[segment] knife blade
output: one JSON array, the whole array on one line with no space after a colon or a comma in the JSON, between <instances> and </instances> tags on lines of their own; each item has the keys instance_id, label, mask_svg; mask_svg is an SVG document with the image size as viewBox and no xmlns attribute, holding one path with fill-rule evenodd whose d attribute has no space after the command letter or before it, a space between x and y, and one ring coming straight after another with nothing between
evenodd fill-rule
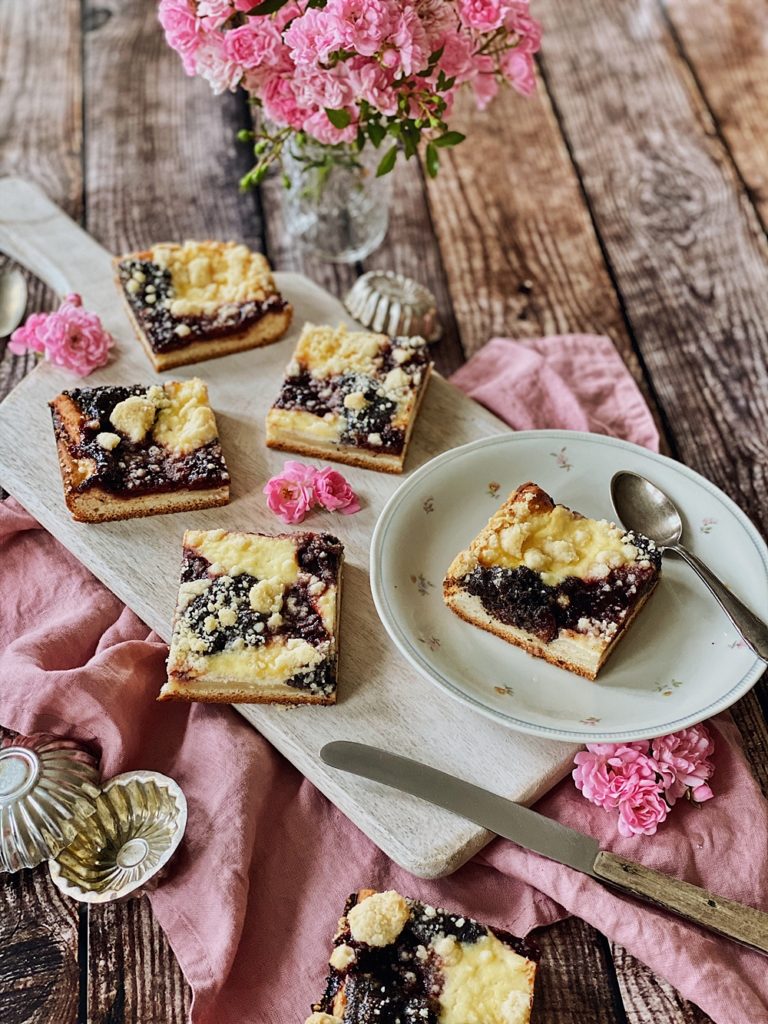
<instances>
[{"instance_id":1,"label":"knife blade","mask_svg":"<svg viewBox=\"0 0 768 1024\"><path fill-rule=\"evenodd\" d=\"M715 895L701 888L600 849L596 840L504 797L417 761L372 746L349 741L334 741L323 746L319 755L325 764L391 787L446 809L514 842L520 846L586 874L610 887L652 903L764 954L768 954L768 913Z\"/></svg>"}]
</instances>

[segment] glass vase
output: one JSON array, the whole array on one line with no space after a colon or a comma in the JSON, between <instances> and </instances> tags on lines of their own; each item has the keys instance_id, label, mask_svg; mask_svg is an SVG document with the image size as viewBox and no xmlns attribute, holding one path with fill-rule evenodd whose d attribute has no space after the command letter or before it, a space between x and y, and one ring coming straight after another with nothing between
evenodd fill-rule
<instances>
[{"instance_id":1,"label":"glass vase","mask_svg":"<svg viewBox=\"0 0 768 1024\"><path fill-rule=\"evenodd\" d=\"M348 144L326 145L305 138L295 137L284 146L282 157L285 188L284 208L287 231L305 252L330 262L353 263L366 257L382 243L388 229L391 174L376 178L376 170L382 154L369 146L360 151Z\"/></svg>"}]
</instances>

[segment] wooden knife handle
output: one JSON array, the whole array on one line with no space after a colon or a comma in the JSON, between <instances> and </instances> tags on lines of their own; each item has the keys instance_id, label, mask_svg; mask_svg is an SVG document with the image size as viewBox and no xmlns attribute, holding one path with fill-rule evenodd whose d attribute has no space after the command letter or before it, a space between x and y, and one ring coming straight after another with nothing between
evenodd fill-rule
<instances>
[{"instance_id":1,"label":"wooden knife handle","mask_svg":"<svg viewBox=\"0 0 768 1024\"><path fill-rule=\"evenodd\" d=\"M694 885L674 878L608 852L600 851L597 856L593 868L594 874L602 880L637 897L643 898L715 932L723 935L768 955L768 914L749 906L722 898Z\"/></svg>"}]
</instances>

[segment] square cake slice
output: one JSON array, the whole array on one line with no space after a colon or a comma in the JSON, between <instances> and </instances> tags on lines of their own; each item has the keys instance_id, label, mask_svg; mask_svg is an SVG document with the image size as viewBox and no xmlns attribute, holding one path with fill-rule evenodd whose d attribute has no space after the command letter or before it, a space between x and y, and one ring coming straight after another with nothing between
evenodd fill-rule
<instances>
[{"instance_id":1,"label":"square cake slice","mask_svg":"<svg viewBox=\"0 0 768 1024\"><path fill-rule=\"evenodd\" d=\"M114 260L116 280L125 301L130 320L154 367L163 370L271 343L279 339L290 326L292 309L277 290L266 258L241 244L210 241L188 241L181 244L161 243L148 250L125 255Z\"/></svg>"},{"instance_id":2,"label":"square cake slice","mask_svg":"<svg viewBox=\"0 0 768 1024\"><path fill-rule=\"evenodd\" d=\"M426 905L392 891L362 890L349 897L336 934L325 991L305 1024L370 1024L377 1021L422 1024L529 1024L539 952L535 947L505 931L485 926L470 918Z\"/></svg>"},{"instance_id":3,"label":"square cake slice","mask_svg":"<svg viewBox=\"0 0 768 1024\"><path fill-rule=\"evenodd\" d=\"M216 531L188 531L184 534L181 578L167 668L168 678L159 695L159 700L176 699L198 701L297 704L334 704L336 699L340 589L343 548L339 540L330 534L306 532L277 535Z\"/></svg>"},{"instance_id":4,"label":"square cake slice","mask_svg":"<svg viewBox=\"0 0 768 1024\"><path fill-rule=\"evenodd\" d=\"M462 618L551 663L593 680L656 586L660 575L661 556L651 539L628 532L605 520L589 519L557 503L535 483L526 483L513 492L471 543L451 564L443 583L444 603Z\"/></svg>"},{"instance_id":5,"label":"square cake slice","mask_svg":"<svg viewBox=\"0 0 768 1024\"><path fill-rule=\"evenodd\" d=\"M75 521L100 522L217 506L229 503L229 477L205 383L195 378L149 386L102 386L70 389L59 394L50 404L66 503Z\"/></svg>"},{"instance_id":6,"label":"square cake slice","mask_svg":"<svg viewBox=\"0 0 768 1024\"><path fill-rule=\"evenodd\" d=\"M286 373L279 397L267 414L266 435L268 447L393 473L401 473L415 420L427 386L432 365L424 338L390 337L379 334L306 324Z\"/></svg>"}]
</instances>

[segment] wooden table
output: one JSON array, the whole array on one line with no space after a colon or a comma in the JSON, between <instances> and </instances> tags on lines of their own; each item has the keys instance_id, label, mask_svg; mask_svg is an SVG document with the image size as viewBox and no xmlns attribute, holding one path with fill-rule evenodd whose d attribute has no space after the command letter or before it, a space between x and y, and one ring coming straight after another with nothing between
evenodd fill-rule
<instances>
[{"instance_id":1,"label":"wooden table","mask_svg":"<svg viewBox=\"0 0 768 1024\"><path fill-rule=\"evenodd\" d=\"M467 143L443 154L441 176L429 182L414 161L398 168L390 235L364 266L398 269L427 283L436 293L447 331L436 350L439 369L448 373L495 334L523 337L583 330L612 336L657 415L667 450L720 485L764 528L766 524L768 291L765 226L768 215L768 72L765 0L534 0L546 30L538 94L529 102L505 94L483 115L462 104L452 125L470 135ZM340 295L361 270L303 261L286 236L280 213L280 183L270 180L259 195L239 196L235 184L248 165L247 148L235 142L235 131L250 122L244 97L214 98L203 81L186 79L156 25L154 0L29 0L0 7L0 170L35 181L113 252L184 237L237 238L264 250L278 269L299 269ZM0 879L0 1019L6 1024L177 1022L184 1021L191 994L146 901L86 910L60 896L41 868ZM540 1024L699 1023L710 1019L629 955L591 928L573 918L537 934L545 955L533 1019ZM756 777L768 789L768 690L763 681L733 709ZM30 357L13 358L1 343L0 394L5 394L32 365ZM31 309L50 308L56 299L31 281Z\"/></svg>"}]
</instances>

